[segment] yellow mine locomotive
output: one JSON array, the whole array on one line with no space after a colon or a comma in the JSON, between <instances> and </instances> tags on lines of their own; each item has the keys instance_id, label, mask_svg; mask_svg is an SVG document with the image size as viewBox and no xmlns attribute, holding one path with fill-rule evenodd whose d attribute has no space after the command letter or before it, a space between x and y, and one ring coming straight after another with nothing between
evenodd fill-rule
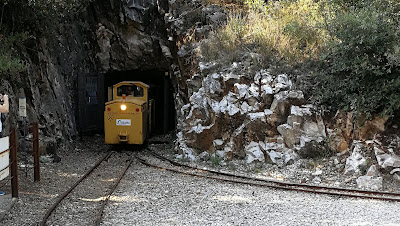
<instances>
[{"instance_id":1,"label":"yellow mine locomotive","mask_svg":"<svg viewBox=\"0 0 400 226\"><path fill-rule=\"evenodd\" d=\"M105 141L106 144L117 144L121 143L134 144L143 144L151 131L154 111L152 107L154 108L153 100L149 100L149 86L143 82L131 81L125 81L116 84L108 88L108 102L105 103L104 119Z\"/></svg>"}]
</instances>

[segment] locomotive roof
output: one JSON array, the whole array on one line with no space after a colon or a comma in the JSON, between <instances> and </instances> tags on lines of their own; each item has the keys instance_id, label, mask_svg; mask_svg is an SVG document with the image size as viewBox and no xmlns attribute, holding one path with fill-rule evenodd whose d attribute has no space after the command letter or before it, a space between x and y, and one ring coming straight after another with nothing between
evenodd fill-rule
<instances>
[{"instance_id":1,"label":"locomotive roof","mask_svg":"<svg viewBox=\"0 0 400 226\"><path fill-rule=\"evenodd\" d=\"M129 103L141 106L142 105L146 103L147 102L139 99L126 99L124 100L120 99L116 99L118 100L114 100L106 102L105 105L108 105L116 103Z\"/></svg>"},{"instance_id":2,"label":"locomotive roof","mask_svg":"<svg viewBox=\"0 0 400 226\"><path fill-rule=\"evenodd\" d=\"M121 82L120 82L114 85L114 87L121 86L119 85L133 84L135 85L136 84L140 85L146 88L150 88L148 87L150 86L140 81L123 81Z\"/></svg>"}]
</instances>

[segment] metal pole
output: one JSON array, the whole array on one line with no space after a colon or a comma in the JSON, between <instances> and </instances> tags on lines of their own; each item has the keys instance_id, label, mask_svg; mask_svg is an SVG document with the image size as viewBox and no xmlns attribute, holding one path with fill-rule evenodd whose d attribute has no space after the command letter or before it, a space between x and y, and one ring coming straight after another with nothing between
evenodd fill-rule
<instances>
[{"instance_id":1,"label":"metal pole","mask_svg":"<svg viewBox=\"0 0 400 226\"><path fill-rule=\"evenodd\" d=\"M26 141L26 119L27 118L23 117L23 121L24 131L23 136L24 134L24 144L25 160L25 174L27 178L27 156Z\"/></svg>"},{"instance_id":2,"label":"metal pole","mask_svg":"<svg viewBox=\"0 0 400 226\"><path fill-rule=\"evenodd\" d=\"M33 124L33 142L34 160L34 181L40 181L40 166L39 155L40 157L39 148L39 138L38 123L36 122L34 123Z\"/></svg>"},{"instance_id":3,"label":"metal pole","mask_svg":"<svg viewBox=\"0 0 400 226\"><path fill-rule=\"evenodd\" d=\"M17 164L17 142L16 131L14 127L11 131L10 138L10 143L11 149L10 147L11 166L11 181L12 197L18 198L19 194L18 193L18 169Z\"/></svg>"}]
</instances>

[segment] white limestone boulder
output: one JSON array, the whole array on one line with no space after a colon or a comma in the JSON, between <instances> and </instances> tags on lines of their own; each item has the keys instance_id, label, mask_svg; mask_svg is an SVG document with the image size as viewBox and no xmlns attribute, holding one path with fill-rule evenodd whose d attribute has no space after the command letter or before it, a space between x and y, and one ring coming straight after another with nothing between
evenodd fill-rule
<instances>
[{"instance_id":1,"label":"white limestone boulder","mask_svg":"<svg viewBox=\"0 0 400 226\"><path fill-rule=\"evenodd\" d=\"M261 149L260 144L253 141L254 142L250 142L246 147L245 145L245 152L247 156L247 163L251 163L255 161L264 162L265 158L264 159L264 154Z\"/></svg>"},{"instance_id":2,"label":"white limestone boulder","mask_svg":"<svg viewBox=\"0 0 400 226\"><path fill-rule=\"evenodd\" d=\"M361 173L363 169L365 169L367 165L367 161L365 157L362 154L361 155L363 146L362 143L355 143L355 146L351 155L346 159L345 170L344 174L348 175L351 174L359 174Z\"/></svg>"}]
</instances>

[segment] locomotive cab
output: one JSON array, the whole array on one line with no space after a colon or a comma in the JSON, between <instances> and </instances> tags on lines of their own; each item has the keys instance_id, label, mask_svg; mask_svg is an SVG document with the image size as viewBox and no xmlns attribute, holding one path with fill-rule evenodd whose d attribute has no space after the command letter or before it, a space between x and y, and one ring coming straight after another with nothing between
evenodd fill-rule
<instances>
[{"instance_id":1,"label":"locomotive cab","mask_svg":"<svg viewBox=\"0 0 400 226\"><path fill-rule=\"evenodd\" d=\"M153 112L151 106L153 105L153 101L149 99L148 93L149 87L147 84L141 82L131 81L125 81L108 88L108 102L105 103L104 119L105 143L108 144L117 144L121 143L134 144L143 144L151 131L151 120Z\"/></svg>"}]
</instances>

